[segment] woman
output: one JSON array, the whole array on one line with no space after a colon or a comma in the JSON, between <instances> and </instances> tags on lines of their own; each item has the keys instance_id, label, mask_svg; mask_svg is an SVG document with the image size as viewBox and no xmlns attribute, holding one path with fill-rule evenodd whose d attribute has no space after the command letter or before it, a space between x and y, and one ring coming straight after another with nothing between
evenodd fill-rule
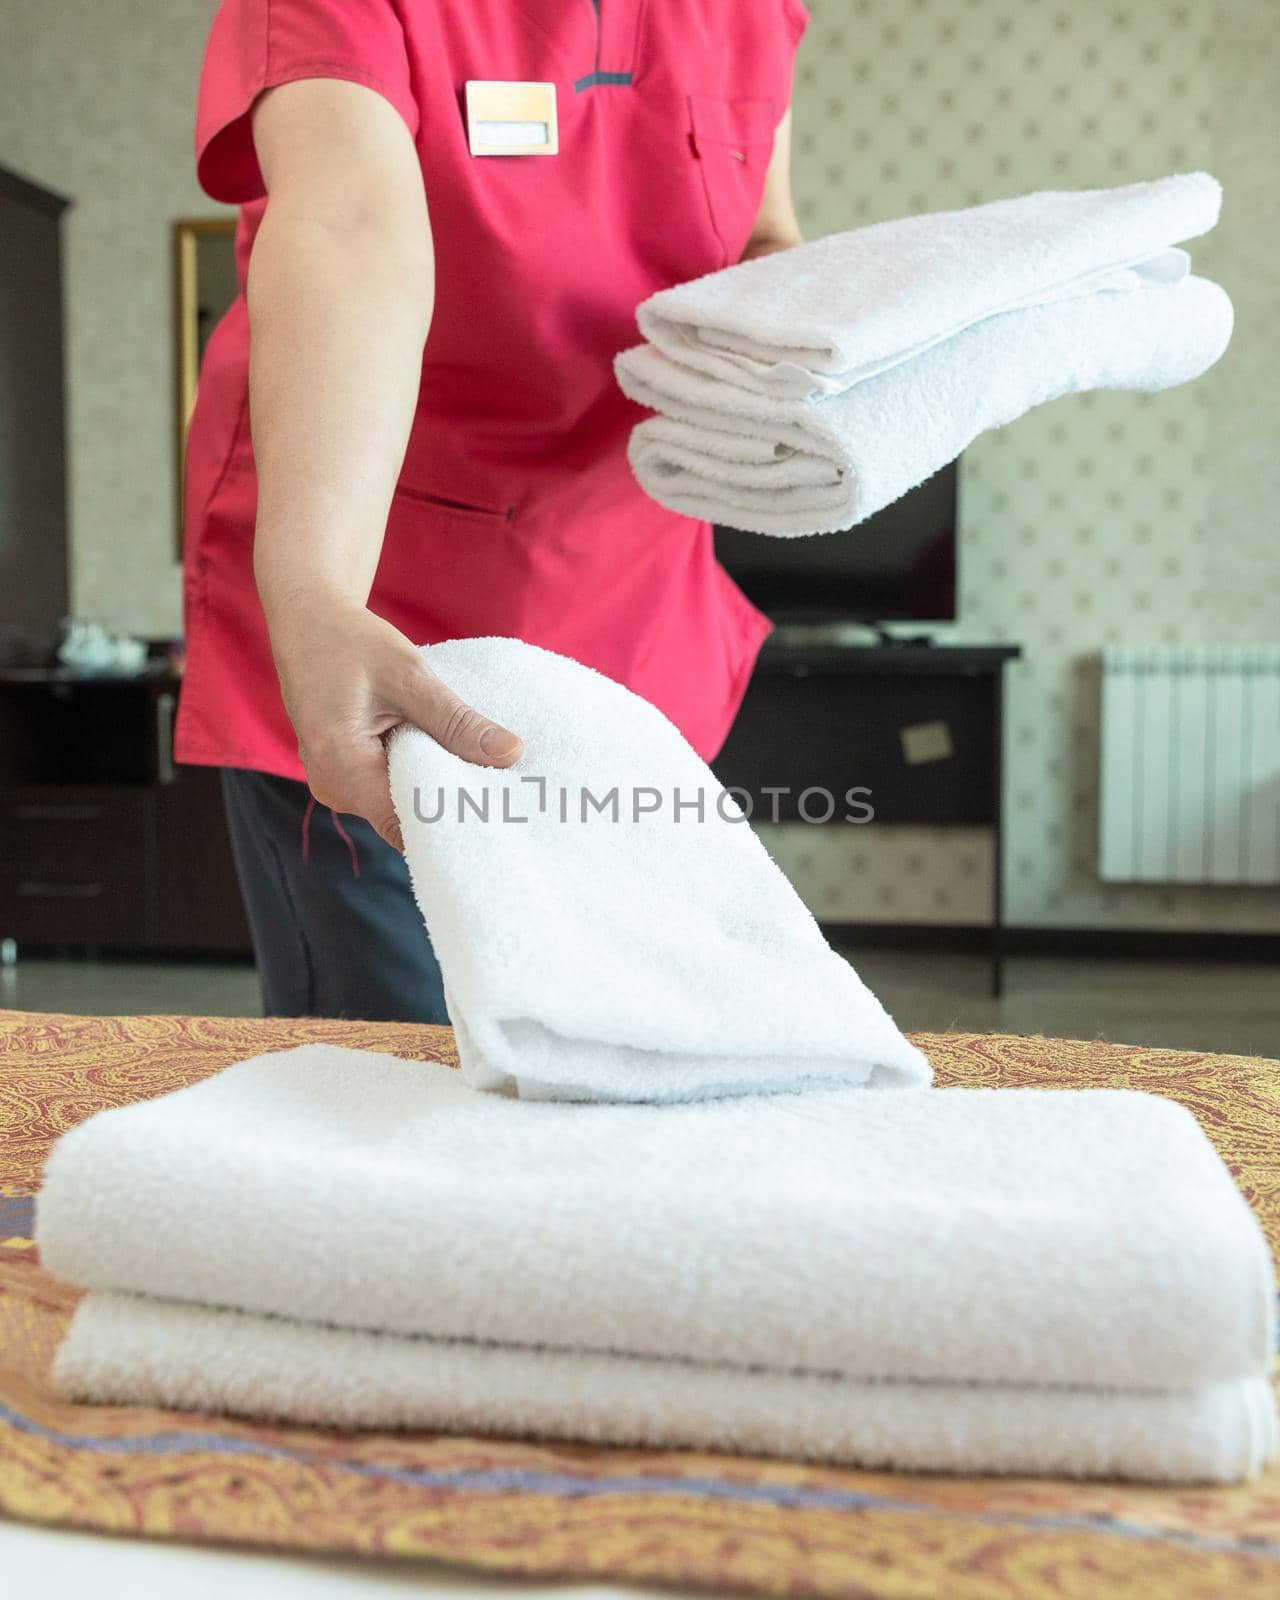
<instances>
[{"instance_id":1,"label":"woman","mask_svg":"<svg viewBox=\"0 0 1280 1600\"><path fill-rule=\"evenodd\" d=\"M205 54L197 121L198 177L210 196L242 205L236 248L243 292L209 342L188 443L185 592L188 657L177 735L179 760L222 767L228 816L268 1012L445 1021L440 979L412 897L388 790L382 734L407 719L468 760L502 767L519 758L520 739L459 700L421 664L415 645L454 636L511 635L579 659L653 701L707 758L721 746L768 625L714 561L710 527L661 509L638 490L625 461L626 436L642 413L616 390L611 357L636 339L634 306L655 290L799 239L788 180L790 64L807 15L793 0L223 0ZM496 127L531 143L529 154L477 154ZM497 82L480 123L466 112L471 82Z\"/></svg>"}]
</instances>

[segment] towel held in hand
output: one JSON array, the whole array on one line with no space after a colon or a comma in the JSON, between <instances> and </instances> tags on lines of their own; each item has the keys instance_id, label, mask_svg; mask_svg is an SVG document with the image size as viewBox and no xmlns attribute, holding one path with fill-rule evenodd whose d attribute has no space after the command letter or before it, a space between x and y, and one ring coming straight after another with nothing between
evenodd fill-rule
<instances>
[{"instance_id":1,"label":"towel held in hand","mask_svg":"<svg viewBox=\"0 0 1280 1600\"><path fill-rule=\"evenodd\" d=\"M636 310L639 330L650 344L681 364L746 389L779 398L812 399L838 393L918 356L990 317L1103 294L1131 297L1152 286L1175 286L1189 273L1189 256L1175 244L1205 234L1217 224L1222 188L1209 173L1194 172L1110 188L1038 192L952 211L917 214L831 235L712 273L653 295Z\"/></svg>"},{"instance_id":2,"label":"towel held in hand","mask_svg":"<svg viewBox=\"0 0 1280 1600\"><path fill-rule=\"evenodd\" d=\"M614 367L624 393L660 414L633 429L628 455L638 480L653 498L673 510L741 529L782 536L836 531L862 522L955 459L977 436L1061 395L1098 389L1162 390L1194 379L1220 359L1233 331L1232 303L1220 286L1189 274L1189 256L1174 243L1201 235L1216 223L1222 190L1208 173L1191 173L1105 190L1039 193L955 212L911 217L821 239L659 292L637 310L638 324L650 342L619 354Z\"/></svg>"},{"instance_id":3,"label":"towel held in hand","mask_svg":"<svg viewBox=\"0 0 1280 1600\"><path fill-rule=\"evenodd\" d=\"M846 961L831 950L812 916L743 818L744 812L665 716L635 694L577 662L511 638L453 640L422 649L423 660L465 701L523 737L525 754L510 769L477 768L416 729L402 728L389 743L391 785L413 883L440 964L464 1077L475 1086L547 1098L663 1101L840 1084L915 1088L929 1082L929 1068Z\"/></svg>"}]
</instances>

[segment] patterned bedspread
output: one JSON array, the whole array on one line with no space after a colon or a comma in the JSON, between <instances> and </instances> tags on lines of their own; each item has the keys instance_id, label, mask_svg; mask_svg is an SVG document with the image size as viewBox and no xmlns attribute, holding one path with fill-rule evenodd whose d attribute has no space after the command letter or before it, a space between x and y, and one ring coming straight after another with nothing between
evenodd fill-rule
<instances>
[{"instance_id":1,"label":"patterned bedspread","mask_svg":"<svg viewBox=\"0 0 1280 1600\"><path fill-rule=\"evenodd\" d=\"M469 1437L333 1433L258 1425L205 1415L62 1404L48 1391L47 1369L76 1297L40 1271L30 1236L33 1193L51 1140L97 1110L168 1091L259 1051L317 1039L452 1062L450 1032L417 1026L179 1018L85 1018L0 1012L0 1509L21 1517L135 1534L401 1557L432 1557L507 1574L572 1575L855 1600L1038 1600L1049 1597L1191 1600L1280 1596L1280 1472L1244 1489L1179 1490L872 1474L716 1455L641 1452ZM1034 1038L949 1034L916 1036L944 1085L1135 1086L1189 1105L1234 1171L1276 1249L1280 1246L1280 1064L1256 1059Z\"/></svg>"}]
</instances>

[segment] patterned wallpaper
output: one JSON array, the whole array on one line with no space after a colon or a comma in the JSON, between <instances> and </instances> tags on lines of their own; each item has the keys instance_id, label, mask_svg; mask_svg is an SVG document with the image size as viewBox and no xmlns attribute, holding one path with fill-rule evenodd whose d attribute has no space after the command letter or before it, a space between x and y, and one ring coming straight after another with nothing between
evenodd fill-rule
<instances>
[{"instance_id":1,"label":"patterned wallpaper","mask_svg":"<svg viewBox=\"0 0 1280 1600\"><path fill-rule=\"evenodd\" d=\"M1067 398L972 447L963 478L961 638L1021 641L1027 656L1010 674L1008 913L1013 922L1272 928L1280 926L1277 892L1104 887L1094 877L1097 649L1108 642L1230 642L1274 635L1280 604L1275 508L1280 505L1280 297L1273 292L1280 227L1275 191L1280 119L1280 3L1262 0L810 0L814 19L800 56L795 93L797 187L803 221L811 235L914 211L952 207L1045 187L1111 184L1204 165L1223 179L1229 200L1219 231L1193 248L1197 266L1229 287L1240 318L1235 342L1218 370L1191 388L1156 397L1109 395ZM57 7L6 6L0 67L0 161L76 200L66 227L73 587L78 610L120 626L161 634L179 629L178 573L172 559L170 220L214 212L191 176L190 123L194 76L214 0L59 0ZM991 853L984 834L867 828L771 830L770 844L812 902L828 916L962 922L985 916Z\"/></svg>"},{"instance_id":2,"label":"patterned wallpaper","mask_svg":"<svg viewBox=\"0 0 1280 1600\"><path fill-rule=\"evenodd\" d=\"M1279 250L1280 6L1269 0L1171 4L1153 0L1070 6L1065 0L811 0L812 22L801 51L795 89L796 181L802 222L810 234L1053 187L1097 187L1203 167L1221 176L1227 196L1221 228L1191 248L1196 269L1225 283L1237 304L1236 338L1220 366L1198 383L1157 396L1102 394L1065 398L977 441L966 454L962 478L960 620L950 637L1024 646L1008 677L1006 913L1011 923L1216 928L1280 928L1280 891L1104 885L1096 880L1097 652L1105 644L1234 642L1275 638L1280 617L1280 557L1276 539L1280 484L1280 308L1273 255ZM819 915L850 920L965 922L984 919L990 902L990 843L982 833L869 827L823 830L798 826L762 829L772 850Z\"/></svg>"}]
</instances>

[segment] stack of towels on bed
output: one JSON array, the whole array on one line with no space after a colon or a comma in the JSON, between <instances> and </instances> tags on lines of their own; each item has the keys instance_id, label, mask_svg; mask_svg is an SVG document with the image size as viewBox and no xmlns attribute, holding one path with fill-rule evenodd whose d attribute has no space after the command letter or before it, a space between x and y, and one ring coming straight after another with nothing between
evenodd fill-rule
<instances>
[{"instance_id":1,"label":"stack of towels on bed","mask_svg":"<svg viewBox=\"0 0 1280 1600\"><path fill-rule=\"evenodd\" d=\"M840 1089L653 1106L532 1102L475 1092L450 1068L317 1044L239 1064L188 1090L94 1118L59 1142L40 1202L39 1243L47 1267L89 1288L57 1359L56 1380L71 1397L235 1412L324 1425L480 1431L635 1445L726 1449L902 1469L1227 1481L1253 1474L1272 1452L1269 1271L1265 1247L1245 1204L1188 1112L1165 1101L1121 1091L943 1090L901 1093Z\"/></svg>"},{"instance_id":2,"label":"stack of towels on bed","mask_svg":"<svg viewBox=\"0 0 1280 1600\"><path fill-rule=\"evenodd\" d=\"M1161 390L1188 381L1214 365L1232 331L1232 303L1219 285L1190 274L1188 253L1176 246L1214 227L1222 198L1217 180L1199 171L1100 191L1041 192L948 213L917 215L819 239L659 292L641 305L636 316L646 342L616 358L617 379L626 395L661 414L635 427L629 449L633 471L650 496L674 510L731 527L779 536L833 531L859 523L955 459L973 439L1058 396L1093 389Z\"/></svg>"},{"instance_id":3,"label":"stack of towels on bed","mask_svg":"<svg viewBox=\"0 0 1280 1600\"><path fill-rule=\"evenodd\" d=\"M161 1099L99 1114L56 1143L38 1202L37 1237L44 1266L86 1289L54 1369L68 1397L230 1411L321 1425L485 1431L646 1446L720 1448L888 1468L1222 1481L1248 1477L1273 1453L1271 1266L1261 1232L1218 1157L1185 1109L1126 1091L929 1090L929 1066L823 937L708 770L656 710L585 667L509 639L430 646L426 661L466 699L525 736L525 756L505 772L470 768L413 729L392 741L392 783L416 887L444 968L462 1070L320 1044L258 1057Z\"/></svg>"}]
</instances>

